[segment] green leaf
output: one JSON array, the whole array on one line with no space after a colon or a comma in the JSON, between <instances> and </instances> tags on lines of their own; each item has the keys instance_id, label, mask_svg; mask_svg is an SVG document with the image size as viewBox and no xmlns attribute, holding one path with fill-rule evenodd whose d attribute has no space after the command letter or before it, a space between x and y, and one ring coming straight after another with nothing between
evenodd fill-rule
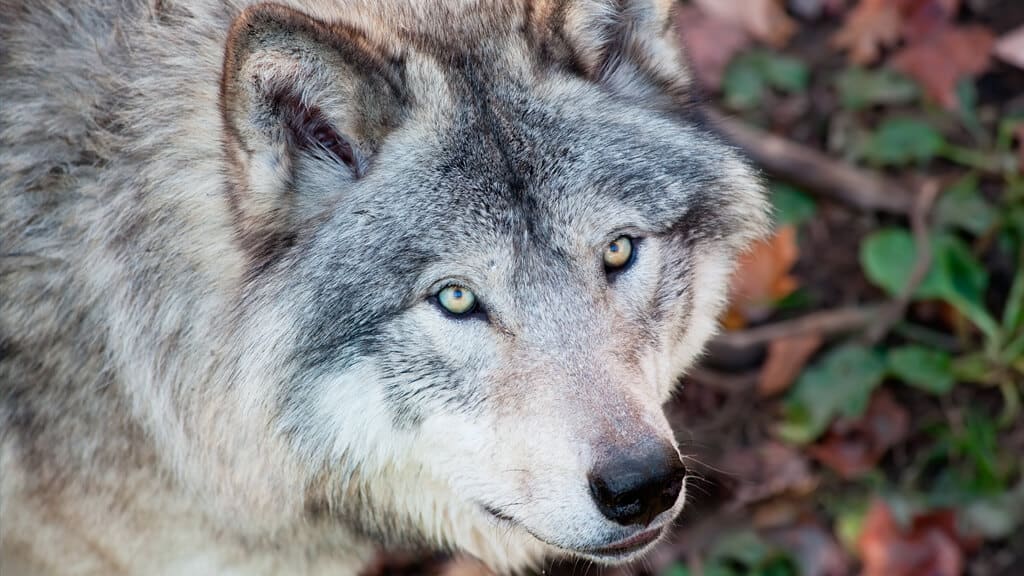
<instances>
[{"instance_id":1,"label":"green leaf","mask_svg":"<svg viewBox=\"0 0 1024 576\"><path fill-rule=\"evenodd\" d=\"M835 417L840 416L855 418L863 414L872 392L881 382L886 372L886 366L881 356L877 351L858 345L846 345L833 350L817 363L802 374L787 397L783 407L784 419L778 431L781 437L794 443L806 443L814 440L824 432Z\"/></svg>"},{"instance_id":2,"label":"green leaf","mask_svg":"<svg viewBox=\"0 0 1024 576\"><path fill-rule=\"evenodd\" d=\"M977 352L958 357L952 360L950 367L955 379L962 382L979 383L985 384L990 383L992 370L986 357L982 352Z\"/></svg>"},{"instance_id":3,"label":"green leaf","mask_svg":"<svg viewBox=\"0 0 1024 576\"><path fill-rule=\"evenodd\" d=\"M952 359L947 353L918 346L905 346L890 350L888 356L889 373L908 384L937 395L948 393L953 387L955 383L952 368Z\"/></svg>"},{"instance_id":4,"label":"green leaf","mask_svg":"<svg viewBox=\"0 0 1024 576\"><path fill-rule=\"evenodd\" d=\"M881 166L901 166L913 163L925 164L936 156L944 147L946 143L942 135L927 123L907 118L887 119L868 140L864 155L870 163Z\"/></svg>"},{"instance_id":5,"label":"green leaf","mask_svg":"<svg viewBox=\"0 0 1024 576\"><path fill-rule=\"evenodd\" d=\"M758 565L770 556L772 550L756 532L745 530L724 535L716 544L711 554L713 559L727 559L750 567Z\"/></svg>"},{"instance_id":6,"label":"green leaf","mask_svg":"<svg viewBox=\"0 0 1024 576\"><path fill-rule=\"evenodd\" d=\"M726 102L731 107L737 109L750 109L760 104L767 89L771 88L788 93L804 92L808 86L810 74L807 66L799 60L764 50L755 50L743 54L731 61L724 75L722 86Z\"/></svg>"},{"instance_id":7,"label":"green leaf","mask_svg":"<svg viewBox=\"0 0 1024 576\"><path fill-rule=\"evenodd\" d=\"M899 296L910 282L917 259L917 251L913 237L908 230L900 228L889 228L876 231L862 242L860 252L861 265L868 279L883 289L891 296ZM918 297L931 298L941 297L943 293L939 277L931 269L916 291Z\"/></svg>"},{"instance_id":8,"label":"green leaf","mask_svg":"<svg viewBox=\"0 0 1024 576\"><path fill-rule=\"evenodd\" d=\"M988 282L988 274L985 268L977 259L963 240L951 235L943 235L933 240L933 266L929 273L929 278L934 278L937 295L943 298L969 319L977 328L983 332L989 341L997 341L1002 337L998 323L986 309L984 301L984 295Z\"/></svg>"},{"instance_id":9,"label":"green leaf","mask_svg":"<svg viewBox=\"0 0 1024 576\"><path fill-rule=\"evenodd\" d=\"M759 62L760 67L766 81L771 87L787 93L798 93L806 91L809 82L810 74L807 65L797 59L768 52L761 52Z\"/></svg>"},{"instance_id":10,"label":"green leaf","mask_svg":"<svg viewBox=\"0 0 1024 576\"><path fill-rule=\"evenodd\" d=\"M861 265L867 277L871 282L885 290L891 296L898 296L909 283L917 255L914 240L908 230L891 228L877 231L865 238L860 247L860 255Z\"/></svg>"},{"instance_id":11,"label":"green leaf","mask_svg":"<svg viewBox=\"0 0 1024 576\"><path fill-rule=\"evenodd\" d=\"M978 117L977 109L979 96L977 88L973 79L966 78L957 83L956 89L959 105L958 114L964 126L978 142L987 140L987 134Z\"/></svg>"},{"instance_id":12,"label":"green leaf","mask_svg":"<svg viewBox=\"0 0 1024 576\"><path fill-rule=\"evenodd\" d=\"M866 516L866 507L861 507L856 509L844 510L836 517L834 531L840 543L849 551L855 551L857 548L857 542L863 530L864 520Z\"/></svg>"},{"instance_id":13,"label":"green leaf","mask_svg":"<svg viewBox=\"0 0 1024 576\"><path fill-rule=\"evenodd\" d=\"M722 84L722 88L727 105L732 108L742 110L754 108L762 101L767 85L755 62L748 58L742 56L733 60L726 69Z\"/></svg>"},{"instance_id":14,"label":"green leaf","mask_svg":"<svg viewBox=\"0 0 1024 576\"><path fill-rule=\"evenodd\" d=\"M836 86L842 106L847 109L855 110L874 105L896 105L909 103L919 99L920 92L916 84L906 77L890 69L869 70L861 68L850 68L843 71L836 79Z\"/></svg>"},{"instance_id":15,"label":"green leaf","mask_svg":"<svg viewBox=\"0 0 1024 576\"><path fill-rule=\"evenodd\" d=\"M792 225L797 225L805 221L812 219L816 212L817 206L814 199L802 191L790 185L783 183L772 183L770 187L772 204L774 208L775 222L777 226Z\"/></svg>"},{"instance_id":16,"label":"green leaf","mask_svg":"<svg viewBox=\"0 0 1024 576\"><path fill-rule=\"evenodd\" d=\"M1016 334L1019 330L1024 337L1024 241L1021 246L1018 249L1021 255L1018 259L1018 264L1014 279L1004 307L1002 322L1003 329L1008 335Z\"/></svg>"},{"instance_id":17,"label":"green leaf","mask_svg":"<svg viewBox=\"0 0 1024 576\"><path fill-rule=\"evenodd\" d=\"M959 180L942 194L936 205L936 224L941 227L953 227L962 229L979 236L991 229L996 223L998 216L995 209L980 193L978 175L971 173Z\"/></svg>"},{"instance_id":18,"label":"green leaf","mask_svg":"<svg viewBox=\"0 0 1024 576\"><path fill-rule=\"evenodd\" d=\"M924 279L913 295L917 298L939 298L947 301L968 318L991 339L1000 337L998 324L986 310L984 304L984 294L988 280L987 272L965 243L957 237L949 234L940 234L931 239L932 262ZM864 240L861 246L861 264L868 279L894 296L900 295L911 279L917 256L916 246L910 232L904 229L891 228L879 230Z\"/></svg>"}]
</instances>

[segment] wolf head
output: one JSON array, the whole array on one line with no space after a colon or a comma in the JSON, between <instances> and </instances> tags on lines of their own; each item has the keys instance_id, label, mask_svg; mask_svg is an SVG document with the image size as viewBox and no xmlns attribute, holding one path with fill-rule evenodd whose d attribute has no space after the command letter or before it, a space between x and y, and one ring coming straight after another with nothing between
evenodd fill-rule
<instances>
[{"instance_id":1,"label":"wolf head","mask_svg":"<svg viewBox=\"0 0 1024 576\"><path fill-rule=\"evenodd\" d=\"M757 178L734 150L718 141L702 124L670 23L669 1L655 5L639 0L391 8L358 18L305 12L268 3L251 7L235 20L228 39L220 94L235 235L248 256L244 292L248 352L254 358L276 341L278 381L260 402L270 407L274 430L294 454L307 488L307 512L316 523L337 522L379 541L463 548L507 569L541 554L569 553L603 561L630 559L650 546L684 506L685 471L661 406L715 327L734 256L766 226L765 204Z\"/></svg>"}]
</instances>

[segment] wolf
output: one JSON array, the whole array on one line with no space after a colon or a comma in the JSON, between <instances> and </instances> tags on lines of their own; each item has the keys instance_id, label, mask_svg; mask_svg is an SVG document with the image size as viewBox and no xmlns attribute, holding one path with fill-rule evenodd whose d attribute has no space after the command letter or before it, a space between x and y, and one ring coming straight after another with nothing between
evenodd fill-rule
<instances>
[{"instance_id":1,"label":"wolf","mask_svg":"<svg viewBox=\"0 0 1024 576\"><path fill-rule=\"evenodd\" d=\"M500 573L516 573L564 555L612 564L637 558L656 543L685 504L686 469L661 406L714 331L735 256L767 227L766 203L757 172L710 128L672 25L672 3L666 0L301 0L270 2L239 0L0 0L0 565L4 574L148 575L357 574L380 548L449 550L474 555Z\"/></svg>"}]
</instances>

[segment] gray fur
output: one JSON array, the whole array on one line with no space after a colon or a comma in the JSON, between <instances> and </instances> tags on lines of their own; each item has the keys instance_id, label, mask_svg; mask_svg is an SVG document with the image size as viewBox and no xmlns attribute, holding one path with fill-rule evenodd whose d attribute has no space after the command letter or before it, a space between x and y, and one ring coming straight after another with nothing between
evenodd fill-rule
<instances>
[{"instance_id":1,"label":"gray fur","mask_svg":"<svg viewBox=\"0 0 1024 576\"><path fill-rule=\"evenodd\" d=\"M660 406L713 330L734 256L766 227L765 204L757 178L735 152L712 136L699 117L669 22L669 4L580 2L409 2L297 0L285 8L240 1L0 0L0 366L0 567L44 574L355 574L377 545L443 547L476 554L500 571L517 571L553 554L582 554L629 535L588 505L585 474L606 447L672 436ZM432 295L452 278L476 291L487 314L453 319L438 309ZM622 232L641 238L635 266L611 279L601 269L600 249ZM337 129L354 157L302 140L313 116Z\"/></svg>"}]
</instances>

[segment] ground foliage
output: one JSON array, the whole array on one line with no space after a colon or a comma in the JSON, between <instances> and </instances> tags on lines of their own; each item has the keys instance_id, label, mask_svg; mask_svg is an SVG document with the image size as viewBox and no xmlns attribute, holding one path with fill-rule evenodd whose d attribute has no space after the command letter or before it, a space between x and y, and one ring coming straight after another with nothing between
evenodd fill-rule
<instances>
[{"instance_id":1,"label":"ground foliage","mask_svg":"<svg viewBox=\"0 0 1024 576\"><path fill-rule=\"evenodd\" d=\"M681 4L676 21L713 115L757 131L736 143L764 162L775 209L776 232L744 258L734 280L734 304L723 319L726 330L668 408L692 468L687 508L673 536L640 565L610 570L576 563L548 568L546 573L682 576L931 576L1024 574L1024 424L1020 398L1024 388L1024 3L1017 0L694 0ZM487 574L470 560L434 560L381 569L383 573ZM906 195L906 202L872 200L853 183L863 181ZM757 150L769 134L786 140L786 146Z\"/></svg>"}]
</instances>

